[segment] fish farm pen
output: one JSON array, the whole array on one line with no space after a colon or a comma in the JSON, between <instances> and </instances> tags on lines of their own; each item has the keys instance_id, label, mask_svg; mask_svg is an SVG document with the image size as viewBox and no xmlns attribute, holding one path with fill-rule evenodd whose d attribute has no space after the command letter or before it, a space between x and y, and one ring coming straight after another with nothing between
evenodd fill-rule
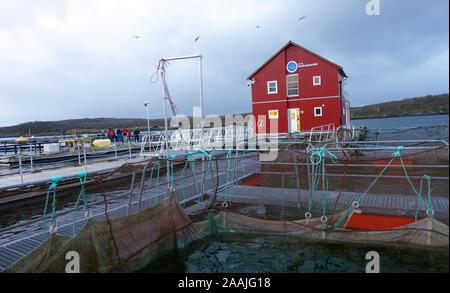
<instances>
[{"instance_id":1,"label":"fish farm pen","mask_svg":"<svg viewBox=\"0 0 450 293\"><path fill-rule=\"evenodd\" d=\"M68 252L78 252L80 260L79 272L150 272L166 271L211 272L307 272L354 271L363 270L365 264L343 264L342 257L354 258L343 247L350 246L364 256L368 248L389 254L394 267L406 269L400 264L402 255L409 255L419 263L411 270L422 271L430 263L429 271L448 271L448 264L441 263L443 254L448 261L449 237L449 153L448 140L424 136L420 139L402 139L397 135L387 139L388 132L375 134L366 129L334 130L276 136L237 136L233 129L232 144L226 143L226 131L211 135L200 145L190 140L196 138L191 132L187 140L182 132L173 134L169 150L164 148L163 139L145 138L143 144L154 142L153 146L142 150L140 158L94 173L81 170L74 176L56 176L32 186L23 185L0 190L0 199L10 196L18 199L0 206L0 270L4 272L66 272ZM20 204L20 193L33 193L26 207ZM337 259L334 268L324 255Z\"/></svg>"}]
</instances>

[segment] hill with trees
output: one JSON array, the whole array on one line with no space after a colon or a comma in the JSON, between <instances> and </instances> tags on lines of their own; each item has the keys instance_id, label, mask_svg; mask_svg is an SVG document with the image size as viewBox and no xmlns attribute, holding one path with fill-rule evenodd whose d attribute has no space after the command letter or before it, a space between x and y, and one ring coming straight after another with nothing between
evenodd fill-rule
<instances>
[{"instance_id":1,"label":"hill with trees","mask_svg":"<svg viewBox=\"0 0 450 293\"><path fill-rule=\"evenodd\" d=\"M4 127L0 127L0 137L17 136L28 136L30 134L35 136L50 135L73 134L96 133L109 128L122 128L133 129L137 127L141 130L147 129L147 119L119 118L84 118L82 119L76 119L56 121L40 121L28 122L12 126ZM423 115L444 114L449 112L449 94L431 95L369 105L351 108L351 119L361 119L391 117ZM164 128L164 119L150 119L150 125ZM225 122L224 116L221 116L223 126ZM240 113L244 117L251 113ZM189 116L191 126L193 121Z\"/></svg>"},{"instance_id":2,"label":"hill with trees","mask_svg":"<svg viewBox=\"0 0 450 293\"><path fill-rule=\"evenodd\" d=\"M412 116L424 115L445 114L449 113L449 94L432 95L429 95L421 97L410 98L401 100L374 104L358 107L351 107L351 119L356 119L379 118L389 117Z\"/></svg>"}]
</instances>

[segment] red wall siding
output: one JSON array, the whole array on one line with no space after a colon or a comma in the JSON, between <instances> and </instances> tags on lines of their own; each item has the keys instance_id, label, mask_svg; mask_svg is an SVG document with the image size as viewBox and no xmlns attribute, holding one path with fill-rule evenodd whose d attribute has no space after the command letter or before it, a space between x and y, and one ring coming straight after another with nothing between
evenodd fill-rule
<instances>
[{"instance_id":1,"label":"red wall siding","mask_svg":"<svg viewBox=\"0 0 450 293\"><path fill-rule=\"evenodd\" d=\"M334 123L336 127L340 126L339 86L340 75L337 67L306 51L293 45L289 45L252 77L256 81L252 86L252 107L254 116L262 115L266 115L266 123L264 128L255 127L258 133L269 132L270 123L277 121L273 119L268 119L268 110L278 109L279 113L278 126L278 133L288 132L288 119L287 112L289 108L299 108L304 113L300 115L300 120L301 130L310 130L312 127L324 125L330 123ZM287 97L286 74L298 74L299 84L299 96L291 97ZM286 64L290 61L294 61L298 63L309 64L317 63L319 65L308 67L299 67L294 73L289 73L286 68ZM267 81L272 81L277 80L278 94L267 94ZM322 106L324 104L322 117L314 117L314 107ZM317 86L313 86L313 76L321 76L321 85ZM310 99L319 97L325 99ZM260 103L269 101L272 103Z\"/></svg>"},{"instance_id":2,"label":"red wall siding","mask_svg":"<svg viewBox=\"0 0 450 293\"><path fill-rule=\"evenodd\" d=\"M288 131L287 125L286 120L287 122L287 102L276 102L278 103L273 103L253 104L253 114L257 120L259 119L258 115L265 115L266 119L263 127L259 127L258 121L256 121L257 127L255 127L257 133L266 133L270 132L271 127L278 127L278 133L284 133ZM277 109L279 114L279 119L268 119L268 111ZM271 122L277 124L276 126L271 126Z\"/></svg>"}]
</instances>

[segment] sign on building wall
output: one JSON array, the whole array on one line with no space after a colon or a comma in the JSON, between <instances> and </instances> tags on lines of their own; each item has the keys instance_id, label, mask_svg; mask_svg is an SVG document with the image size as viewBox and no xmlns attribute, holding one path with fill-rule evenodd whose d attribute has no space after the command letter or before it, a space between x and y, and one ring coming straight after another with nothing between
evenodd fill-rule
<instances>
[{"instance_id":1,"label":"sign on building wall","mask_svg":"<svg viewBox=\"0 0 450 293\"><path fill-rule=\"evenodd\" d=\"M297 62L293 61L289 61L286 66L287 71L291 73L295 72L297 69Z\"/></svg>"},{"instance_id":2,"label":"sign on building wall","mask_svg":"<svg viewBox=\"0 0 450 293\"><path fill-rule=\"evenodd\" d=\"M297 63L296 61L289 61L286 66L286 68L289 73L293 73L294 72L299 68L308 67L317 66L318 64L319 63L304 64L301 62Z\"/></svg>"},{"instance_id":3,"label":"sign on building wall","mask_svg":"<svg viewBox=\"0 0 450 293\"><path fill-rule=\"evenodd\" d=\"M268 113L269 119L278 119L278 110L269 110Z\"/></svg>"}]
</instances>

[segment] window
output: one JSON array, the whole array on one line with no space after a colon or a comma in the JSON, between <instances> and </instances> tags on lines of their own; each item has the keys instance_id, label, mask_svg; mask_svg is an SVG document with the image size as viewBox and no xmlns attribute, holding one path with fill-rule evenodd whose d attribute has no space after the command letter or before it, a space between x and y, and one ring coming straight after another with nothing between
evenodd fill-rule
<instances>
[{"instance_id":1,"label":"window","mask_svg":"<svg viewBox=\"0 0 450 293\"><path fill-rule=\"evenodd\" d=\"M278 110L269 110L268 113L269 119L278 119Z\"/></svg>"},{"instance_id":2,"label":"window","mask_svg":"<svg viewBox=\"0 0 450 293\"><path fill-rule=\"evenodd\" d=\"M315 117L320 116L322 116L322 107L314 107L314 115Z\"/></svg>"},{"instance_id":3,"label":"window","mask_svg":"<svg viewBox=\"0 0 450 293\"><path fill-rule=\"evenodd\" d=\"M277 81L268 81L267 84L267 93L270 94L277 94Z\"/></svg>"},{"instance_id":4,"label":"window","mask_svg":"<svg viewBox=\"0 0 450 293\"><path fill-rule=\"evenodd\" d=\"M298 74L294 74L292 75L288 75L286 76L287 80L287 95L288 97L297 96L299 95L299 89L298 78Z\"/></svg>"},{"instance_id":5,"label":"window","mask_svg":"<svg viewBox=\"0 0 450 293\"><path fill-rule=\"evenodd\" d=\"M321 76L313 76L313 86L316 86L321 85Z\"/></svg>"}]
</instances>

